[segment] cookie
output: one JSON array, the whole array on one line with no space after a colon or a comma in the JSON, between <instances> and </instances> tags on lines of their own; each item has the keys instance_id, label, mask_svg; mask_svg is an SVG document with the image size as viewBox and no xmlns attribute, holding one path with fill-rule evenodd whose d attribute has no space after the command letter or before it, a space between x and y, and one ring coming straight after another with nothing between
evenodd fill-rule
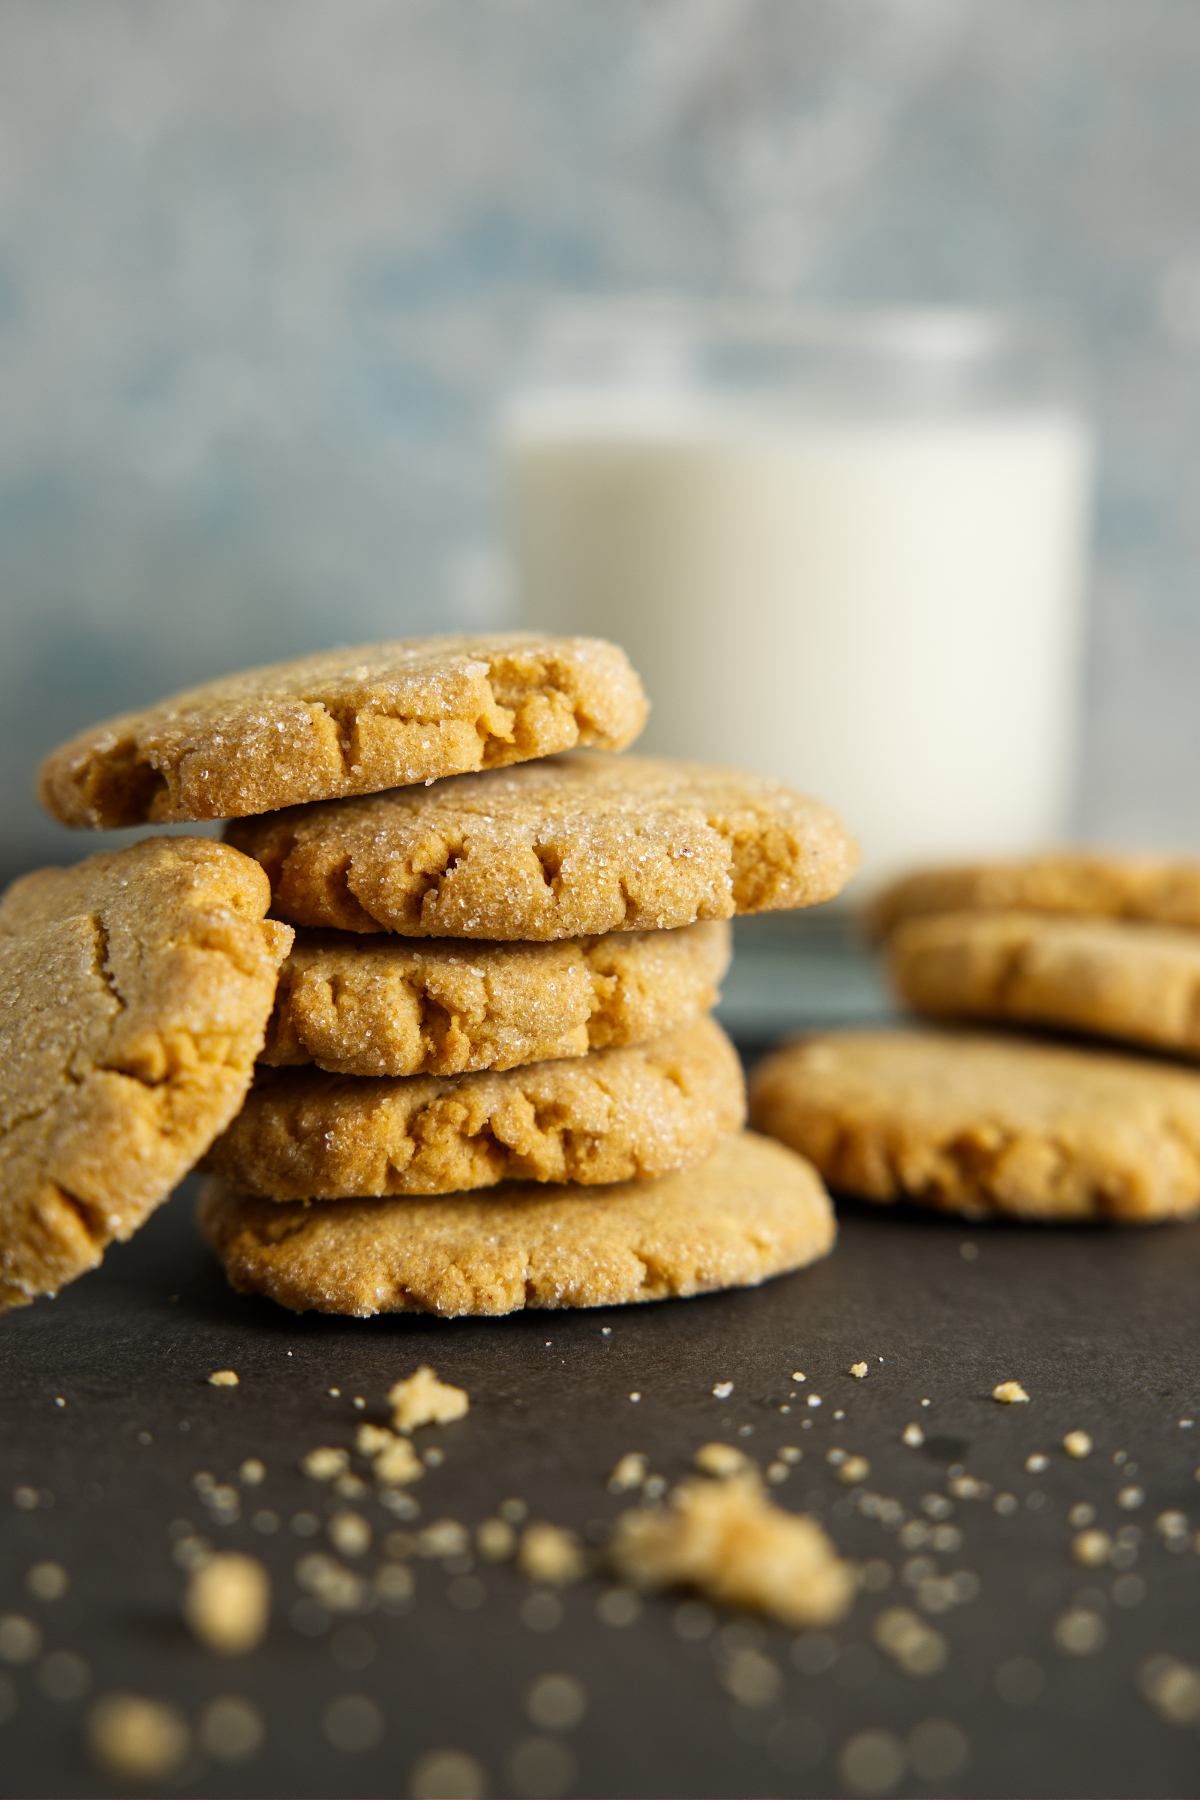
<instances>
[{"instance_id":1,"label":"cookie","mask_svg":"<svg viewBox=\"0 0 1200 1800\"><path fill-rule=\"evenodd\" d=\"M555 942L465 945L456 940L366 940L337 933L301 932L283 969L261 1061L273 1067L315 1063L330 1072L364 1076L451 1075L587 1054L588 1050L643 1043L690 1023L715 1005L732 950L729 924L712 921L672 931L621 933Z\"/></svg>"},{"instance_id":2,"label":"cookie","mask_svg":"<svg viewBox=\"0 0 1200 1800\"><path fill-rule=\"evenodd\" d=\"M804 906L832 898L854 872L855 848L830 810L772 780L700 764L629 756L617 760L578 752L514 769L459 777L432 786L302 808L227 826L226 839L261 862L271 878L275 911L297 925L420 936L543 941L619 930L672 927L744 913Z\"/></svg>"},{"instance_id":3,"label":"cookie","mask_svg":"<svg viewBox=\"0 0 1200 1800\"><path fill-rule=\"evenodd\" d=\"M622 650L601 640L503 632L487 636L454 636L356 646L229 676L94 727L52 753L40 770L39 797L64 825L96 828L253 815L303 802L367 793L539 757L579 745L621 750L637 736L649 711L640 683Z\"/></svg>"},{"instance_id":4,"label":"cookie","mask_svg":"<svg viewBox=\"0 0 1200 1800\"><path fill-rule=\"evenodd\" d=\"M242 1106L272 1004L278 968L292 940L291 928L264 920L270 893L260 867L227 847L204 839L152 839L67 869L46 869L20 879L0 900L0 1310L56 1289L98 1264L109 1241L129 1238Z\"/></svg>"},{"instance_id":5,"label":"cookie","mask_svg":"<svg viewBox=\"0 0 1200 1800\"><path fill-rule=\"evenodd\" d=\"M210 1151L204 1167L247 1191L280 1200L439 1193L485 1187L506 1179L598 1184L659 1175L699 1162L744 1119L744 1085L737 1054L719 1026L707 1018L645 1046L601 1050L576 1058L454 1077L366 1078L333 1075L314 1069L261 1071L241 1113Z\"/></svg>"},{"instance_id":6,"label":"cookie","mask_svg":"<svg viewBox=\"0 0 1200 1800\"><path fill-rule=\"evenodd\" d=\"M1023 860L920 870L888 886L875 898L867 919L874 934L883 937L905 918L932 913L1023 910L1134 919L1194 929L1200 928L1200 863L1156 857L1063 851Z\"/></svg>"},{"instance_id":7,"label":"cookie","mask_svg":"<svg viewBox=\"0 0 1200 1800\"><path fill-rule=\"evenodd\" d=\"M878 1202L905 1199L977 1219L996 1214L1039 1220L1140 1222L1195 1216L1200 1209L1200 1073L1158 1062L995 1035L930 1030L876 1030L821 1034L786 1046L766 1059L751 1079L751 1122L810 1158L832 1188Z\"/></svg>"},{"instance_id":8,"label":"cookie","mask_svg":"<svg viewBox=\"0 0 1200 1800\"><path fill-rule=\"evenodd\" d=\"M812 1165L780 1146L746 1132L727 1140L700 1167L651 1180L629 1181L601 1189L547 1188L531 1182L437 1198L345 1200L336 1204L282 1205L244 1195L219 1180L207 1184L198 1207L200 1224L237 1290L264 1294L295 1311L314 1310L365 1317L380 1312L431 1312L446 1317L501 1314L531 1308L588 1307L634 1303L752 1285L815 1261L829 1252L836 1236L832 1206Z\"/></svg>"},{"instance_id":9,"label":"cookie","mask_svg":"<svg viewBox=\"0 0 1200 1800\"><path fill-rule=\"evenodd\" d=\"M911 918L898 926L887 943L889 974L898 991L918 1012L1022 1022L1096 1034L1194 1056L1200 1054L1200 933L1140 922L1023 912L961 913Z\"/></svg>"}]
</instances>

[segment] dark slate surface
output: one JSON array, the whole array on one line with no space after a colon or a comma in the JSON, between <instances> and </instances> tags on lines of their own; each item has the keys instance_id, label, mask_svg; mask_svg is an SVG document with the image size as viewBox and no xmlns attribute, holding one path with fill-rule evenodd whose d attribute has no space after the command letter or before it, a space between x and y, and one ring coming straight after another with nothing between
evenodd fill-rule
<instances>
[{"instance_id":1,"label":"dark slate surface","mask_svg":"<svg viewBox=\"0 0 1200 1800\"><path fill-rule=\"evenodd\" d=\"M1189 1795L1200 1791L1200 1736L1160 1719L1137 1690L1137 1668L1156 1652L1200 1663L1200 1555L1189 1546L1200 1522L1200 1422L1196 1331L1200 1230L1177 1226L1141 1232L1026 1230L843 1207L840 1246L830 1261L760 1290L625 1311L529 1315L489 1322L299 1317L232 1294L192 1231L190 1182L130 1245L111 1251L101 1272L0 1323L0 1610L37 1620L48 1650L76 1650L92 1668L92 1693L69 1703L41 1695L41 1662L1 1665L0 1698L16 1705L0 1732L0 1791L21 1795L114 1794L86 1756L83 1719L94 1696L119 1688L175 1701L193 1722L214 1695L244 1693L265 1718L265 1748L240 1766L197 1758L160 1790L199 1795L405 1795L415 1762L432 1747L464 1749L483 1766L491 1795L532 1793L511 1758L531 1735L524 1696L539 1674L571 1673L589 1697L586 1719L565 1734L573 1795L826 1795L850 1792L841 1750L860 1731L882 1729L904 1744L923 1720L955 1722L970 1747L963 1768L939 1782L910 1769L886 1791L910 1795ZM888 1563L892 1586L863 1593L833 1636L837 1658L819 1675L796 1666L793 1633L721 1613L709 1638L680 1636L677 1597L652 1600L621 1629L598 1619L599 1575L565 1591L559 1623L537 1631L521 1615L531 1591L510 1566L478 1565L484 1601L463 1612L449 1598L456 1576L435 1562L416 1563L416 1604L403 1616L377 1612L309 1637L290 1624L296 1560L324 1541L294 1536L291 1516L341 1506L296 1467L311 1446L350 1442L359 1418L384 1419L387 1386L425 1360L472 1395L468 1418L418 1440L443 1447L446 1461L415 1486L423 1524L446 1516L474 1526L509 1496L597 1541L622 1504L605 1479L622 1452L641 1448L666 1478L681 1476L700 1442L725 1436L767 1460L780 1444L802 1445L805 1457L776 1492L786 1506L816 1510L848 1556ZM949 1502L962 1545L935 1558L939 1572L973 1572L979 1595L931 1619L950 1644L945 1670L924 1680L903 1674L871 1647L871 1621L883 1606L912 1600L896 1531L865 1515L825 1456L835 1446L870 1458L866 1492L897 1499L911 1518L959 1465L993 1491ZM177 1519L270 1565L276 1600L268 1642L246 1659L222 1661L192 1642L179 1619L184 1576L172 1561L168 1526ZM1100 1526L1140 1530L1132 1567L1087 1571L1072 1564L1070 1507L1092 1503ZM191 1485L199 1469L227 1481L249 1455L269 1469L236 1523L210 1527ZM385 1723L377 1748L352 1754L328 1743L323 1710L345 1693L372 1698ZM751 1647L779 1669L778 1699L757 1709L735 1703L723 1682L732 1657ZM1080 1657L1055 1648L1054 1624L1080 1593L1108 1628L1104 1647ZM1045 1677L1040 1695L1017 1706L999 1696L996 1672L1020 1656ZM48 1557L69 1569L70 1594L48 1603L25 1591L27 1568ZM1188 1514L1189 1548L1170 1554L1153 1522L1167 1508ZM1032 1403L1004 1409L988 1397L996 1381L1020 1379ZM1074 1427L1093 1434L1094 1455L1072 1462L1058 1445ZM392 1520L373 1497L359 1503L377 1533L368 1569ZM215 1391L204 1378L220 1366L240 1372L237 1390ZM279 1532L263 1536L249 1521L259 1507L281 1515ZM924 1449L905 1448L899 1434L915 1418L928 1434ZM1131 1485L1145 1490L1141 1506L1121 1511L1115 1495ZM40 1493L32 1511L13 1503L22 1485ZM1050 1456L1043 1474L1023 1468L1034 1451ZM996 1513L996 1493L1016 1496L1016 1511ZM871 1368L863 1383L846 1372L861 1357Z\"/></svg>"}]
</instances>

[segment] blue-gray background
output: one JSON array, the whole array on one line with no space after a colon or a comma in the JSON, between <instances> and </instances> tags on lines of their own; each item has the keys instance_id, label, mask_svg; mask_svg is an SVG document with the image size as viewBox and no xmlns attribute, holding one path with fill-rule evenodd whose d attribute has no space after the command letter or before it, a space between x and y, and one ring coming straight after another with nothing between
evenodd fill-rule
<instances>
[{"instance_id":1,"label":"blue-gray background","mask_svg":"<svg viewBox=\"0 0 1200 1800\"><path fill-rule=\"evenodd\" d=\"M505 608L486 424L538 299L554 289L732 289L857 302L950 301L1056 306L1075 316L1090 357L1103 457L1079 828L1097 839L1199 846L1200 639L1200 6L1193 0L0 0L0 838L5 863L88 848L42 821L27 794L38 756L67 732L189 681L335 641L501 621Z\"/></svg>"}]
</instances>

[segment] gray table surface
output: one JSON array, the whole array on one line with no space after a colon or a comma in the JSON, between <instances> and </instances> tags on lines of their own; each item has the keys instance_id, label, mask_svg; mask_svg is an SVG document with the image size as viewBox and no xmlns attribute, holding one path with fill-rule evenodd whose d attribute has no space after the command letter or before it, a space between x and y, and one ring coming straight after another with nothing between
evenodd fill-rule
<instances>
[{"instance_id":1,"label":"gray table surface","mask_svg":"<svg viewBox=\"0 0 1200 1800\"><path fill-rule=\"evenodd\" d=\"M36 1621L45 1653L69 1648L88 1663L91 1692L68 1702L47 1697L44 1657L0 1668L0 1792L22 1796L118 1793L87 1756L84 1717L95 1696L121 1689L172 1701L194 1722L214 1695L245 1694L266 1722L263 1750L237 1766L196 1754L164 1789L188 1795L406 1795L420 1756L440 1746L470 1753L494 1795L830 1795L865 1791L844 1748L866 1730L889 1732L909 1760L885 1791L909 1795L1188 1795L1200 1792L1200 1733L1162 1720L1138 1691L1137 1670L1155 1653L1200 1663L1200 1553L1168 1551L1153 1521L1171 1508L1199 1527L1200 1402L1196 1331L1200 1230L1183 1226L1131 1232L988 1227L844 1204L838 1251L823 1264L760 1289L644 1308L468 1321L303 1318L233 1294L193 1232L190 1181L130 1244L111 1251L100 1272L0 1323L0 1610ZM360 1419L385 1420L387 1386L425 1360L471 1393L466 1419L421 1437L446 1453L415 1488L423 1523L450 1517L473 1527L509 1496L598 1546L624 1501L605 1486L617 1457L636 1448L669 1480L682 1476L701 1442L726 1437L766 1460L784 1443L804 1450L777 1498L823 1518L841 1550L871 1567L876 1582L815 1653L784 1628L656 1597L619 1628L596 1612L608 1584L599 1572L530 1611L531 1587L507 1564L452 1569L418 1559L412 1609L293 1625L296 1561L324 1540L296 1536L290 1521L343 1505L298 1470L308 1448L349 1443ZM875 1017L887 1006L870 965L836 921L805 933L744 932L724 1015L748 1047L804 1022ZM939 1573L968 1572L978 1593L930 1618L950 1647L941 1673L907 1676L872 1646L872 1622L883 1606L914 1603L912 1553L826 1460L835 1447L870 1459L866 1489L920 1520L937 1494L962 1541L933 1558ZM183 1627L170 1528L175 1520L266 1562L275 1588L272 1627L262 1648L234 1662L200 1648ZM525 1708L532 1681L561 1671L583 1684L588 1712L548 1755ZM201 1469L226 1482L251 1455L268 1467L235 1523L210 1525L191 1480ZM1070 1509L1086 1501L1108 1531L1127 1530L1125 1568L1082 1569L1072 1562ZM325 1731L329 1705L348 1693L372 1700L383 1723L379 1744L359 1753L336 1749ZM949 1720L965 1735L965 1762L940 1780L921 1773L921 1724ZM1057 1647L1055 1623L1080 1604L1103 1620L1104 1644L1083 1656ZM729 1692L748 1649L775 1666L775 1695L752 1707ZM50 1603L27 1592L26 1570L46 1558L69 1570L69 1594ZM1005 1409L989 1397L1000 1379L1020 1379L1032 1403ZM358 1503L376 1532L368 1569L392 1520L372 1496ZM1093 1435L1094 1454L1076 1462L1059 1445L1077 1427ZM988 1491L965 1499L951 1489L959 1465ZM214 1390L205 1377L220 1366L239 1371L237 1389ZM927 1434L919 1450L900 1441L911 1419ZM281 1521L268 1535L251 1522L264 1509ZM1116 1495L1136 1486L1141 1505L1123 1511ZM1050 1459L1042 1474L1024 1468L1035 1451Z\"/></svg>"}]
</instances>

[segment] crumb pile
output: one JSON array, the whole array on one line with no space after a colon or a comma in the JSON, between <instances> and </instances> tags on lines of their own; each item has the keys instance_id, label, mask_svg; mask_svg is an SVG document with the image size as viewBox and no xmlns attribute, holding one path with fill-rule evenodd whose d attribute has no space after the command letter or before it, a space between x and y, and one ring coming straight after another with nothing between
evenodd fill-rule
<instances>
[{"instance_id":1,"label":"crumb pile","mask_svg":"<svg viewBox=\"0 0 1200 1800\"><path fill-rule=\"evenodd\" d=\"M823 1034L779 1050L758 1072L750 1102L753 1122L812 1158L833 1186L874 1200L910 1199L977 1218L997 1214L1044 1220L1145 1222L1200 1214L1200 936L1200 865L1176 860L1062 852L1021 862L924 870L891 885L874 903L870 926L884 944L888 972L900 999L935 1023L924 1028Z\"/></svg>"},{"instance_id":2,"label":"crumb pile","mask_svg":"<svg viewBox=\"0 0 1200 1800\"><path fill-rule=\"evenodd\" d=\"M201 1202L201 1225L238 1287L268 1292L289 1306L355 1313L423 1309L449 1314L646 1299L757 1281L826 1253L834 1233L827 1195L807 1164L741 1133L746 1093L736 1052L710 1015L730 955L733 914L811 905L836 895L854 868L854 849L832 812L775 781L701 764L620 755L644 723L648 704L622 650L597 640L504 634L367 646L230 677L86 732L47 758L39 792L62 823L94 827L226 817L225 845L209 846L268 890L280 972L268 1018L254 1018L256 1069L188 1158L214 1175Z\"/></svg>"}]
</instances>

